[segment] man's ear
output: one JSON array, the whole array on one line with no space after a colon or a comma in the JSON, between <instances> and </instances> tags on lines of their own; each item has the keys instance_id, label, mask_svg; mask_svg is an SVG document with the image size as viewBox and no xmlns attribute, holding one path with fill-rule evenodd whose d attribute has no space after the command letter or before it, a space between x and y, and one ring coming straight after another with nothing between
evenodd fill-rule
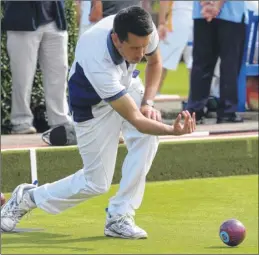
<instances>
[{"instance_id":1,"label":"man's ear","mask_svg":"<svg viewBox=\"0 0 259 255\"><path fill-rule=\"evenodd\" d=\"M118 35L114 32L112 32L111 36L114 44L118 45L120 42Z\"/></svg>"},{"instance_id":2,"label":"man's ear","mask_svg":"<svg viewBox=\"0 0 259 255\"><path fill-rule=\"evenodd\" d=\"M114 32L113 33L112 31L111 36L113 40L118 40L118 35Z\"/></svg>"}]
</instances>

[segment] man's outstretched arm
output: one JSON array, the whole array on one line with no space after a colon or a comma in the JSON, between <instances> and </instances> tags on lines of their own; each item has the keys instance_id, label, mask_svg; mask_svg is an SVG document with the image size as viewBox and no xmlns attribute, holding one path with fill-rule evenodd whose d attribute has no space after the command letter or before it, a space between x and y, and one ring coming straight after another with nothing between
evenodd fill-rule
<instances>
[{"instance_id":1,"label":"man's outstretched arm","mask_svg":"<svg viewBox=\"0 0 259 255\"><path fill-rule=\"evenodd\" d=\"M141 113L138 107L135 102L129 94L125 94L125 95L116 100L110 102L111 106L125 119L131 123L139 132L152 135L181 135L188 134L194 132L196 128L195 119L195 115L191 116L188 111L183 111L181 115L180 113L172 126L147 118ZM182 116L184 119L184 123L182 126L181 122Z\"/></svg>"}]
</instances>

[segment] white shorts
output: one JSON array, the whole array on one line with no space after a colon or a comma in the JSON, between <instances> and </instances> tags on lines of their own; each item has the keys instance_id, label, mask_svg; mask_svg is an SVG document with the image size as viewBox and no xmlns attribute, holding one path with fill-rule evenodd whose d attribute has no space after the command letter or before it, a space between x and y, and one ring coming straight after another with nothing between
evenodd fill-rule
<instances>
[{"instance_id":1,"label":"white shorts","mask_svg":"<svg viewBox=\"0 0 259 255\"><path fill-rule=\"evenodd\" d=\"M192 42L193 34L193 27L192 12L187 10L174 10L172 20L173 27L173 31L168 33L166 39L160 42L160 48L163 68L171 70L176 70L181 59L182 55L186 64L187 68L191 69L192 59L192 45L188 47L188 42Z\"/></svg>"}]
</instances>

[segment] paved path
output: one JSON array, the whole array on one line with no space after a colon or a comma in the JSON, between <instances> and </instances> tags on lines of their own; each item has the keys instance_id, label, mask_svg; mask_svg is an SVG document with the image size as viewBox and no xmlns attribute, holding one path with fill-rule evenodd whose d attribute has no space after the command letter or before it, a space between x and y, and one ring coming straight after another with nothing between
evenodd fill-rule
<instances>
[{"instance_id":1,"label":"paved path","mask_svg":"<svg viewBox=\"0 0 259 255\"><path fill-rule=\"evenodd\" d=\"M178 140L176 141L185 140L206 139L216 137L214 138L219 138L247 136L258 136L258 121L246 121L245 123L235 124L219 124L221 125L215 124L215 119L208 119L206 124L197 126L197 132L192 134L178 137L172 136L161 136L160 139L162 141L171 141ZM30 148L41 147L48 147L50 146L43 142L41 138L41 134L36 134L32 135L1 135L1 150L12 149ZM170 123L170 121L166 121L164 122Z\"/></svg>"}]
</instances>

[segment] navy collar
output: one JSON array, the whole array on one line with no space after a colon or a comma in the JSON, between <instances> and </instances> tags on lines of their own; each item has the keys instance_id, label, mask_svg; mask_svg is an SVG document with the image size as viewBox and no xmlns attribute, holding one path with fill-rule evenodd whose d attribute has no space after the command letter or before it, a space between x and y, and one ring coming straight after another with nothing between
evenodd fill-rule
<instances>
[{"instance_id":1,"label":"navy collar","mask_svg":"<svg viewBox=\"0 0 259 255\"><path fill-rule=\"evenodd\" d=\"M113 42L111 36L112 31L111 30L108 34L107 39L107 44L109 53L115 65L117 65L122 64L124 60L122 56L120 55Z\"/></svg>"}]
</instances>

